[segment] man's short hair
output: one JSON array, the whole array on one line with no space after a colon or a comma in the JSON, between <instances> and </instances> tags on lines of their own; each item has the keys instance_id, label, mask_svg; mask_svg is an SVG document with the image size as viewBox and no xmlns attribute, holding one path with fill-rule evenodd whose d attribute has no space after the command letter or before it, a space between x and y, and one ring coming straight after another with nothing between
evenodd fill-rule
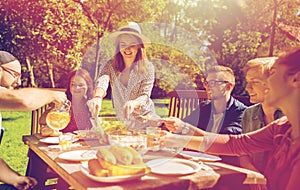
<instances>
[{"instance_id":1,"label":"man's short hair","mask_svg":"<svg viewBox=\"0 0 300 190\"><path fill-rule=\"evenodd\" d=\"M269 75L269 72L274 63L278 58L279 57L260 57L262 58L257 58L249 60L246 64L243 69L243 71L245 74L251 69L256 68L258 73L259 71L260 73L260 74L266 77L270 76Z\"/></svg>"},{"instance_id":2,"label":"man's short hair","mask_svg":"<svg viewBox=\"0 0 300 190\"><path fill-rule=\"evenodd\" d=\"M234 73L232 69L228 67L220 65L216 65L209 68L209 69L205 71L204 76L205 74L205 78L207 78L207 75L210 73L215 73L222 72L225 80L233 84L234 86L235 84L235 77Z\"/></svg>"},{"instance_id":3,"label":"man's short hair","mask_svg":"<svg viewBox=\"0 0 300 190\"><path fill-rule=\"evenodd\" d=\"M11 54L8 52L4 51L0 51L0 65L1 65L12 62L13 61L17 60L16 57L15 57Z\"/></svg>"}]
</instances>

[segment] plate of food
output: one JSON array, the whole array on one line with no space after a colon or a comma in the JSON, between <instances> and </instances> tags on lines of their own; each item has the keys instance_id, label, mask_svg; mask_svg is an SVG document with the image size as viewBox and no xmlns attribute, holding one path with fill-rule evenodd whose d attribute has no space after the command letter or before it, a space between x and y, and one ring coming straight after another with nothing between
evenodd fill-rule
<instances>
[{"instance_id":1,"label":"plate of food","mask_svg":"<svg viewBox=\"0 0 300 190\"><path fill-rule=\"evenodd\" d=\"M175 158L158 158L160 159L155 159L147 162L146 164L151 168L151 172L156 174L165 175L186 175L194 173L199 171L202 167L201 165L193 161L183 159Z\"/></svg>"},{"instance_id":2,"label":"plate of food","mask_svg":"<svg viewBox=\"0 0 300 190\"><path fill-rule=\"evenodd\" d=\"M139 172L134 173L134 166L132 169L132 174L123 175L119 175L115 174L115 176L111 176L114 175L113 172L102 168L97 164L98 159L92 159L87 162L82 162L81 168L81 172L86 176L91 179L95 181L101 182L112 183L118 182L122 182L139 179L143 176L147 174L149 172L146 170L142 170ZM119 170L117 171L113 171L116 173L121 172L125 169L120 166L115 165L115 166L110 169L115 170ZM126 170L130 170L129 167L131 166L126 166Z\"/></svg>"},{"instance_id":3,"label":"plate of food","mask_svg":"<svg viewBox=\"0 0 300 190\"><path fill-rule=\"evenodd\" d=\"M96 150L76 150L72 151L64 152L58 155L58 158L71 161L84 161L96 158Z\"/></svg>"},{"instance_id":4,"label":"plate of food","mask_svg":"<svg viewBox=\"0 0 300 190\"><path fill-rule=\"evenodd\" d=\"M179 151L179 155L183 156L185 158L191 159L197 161L202 161L211 162L219 161L223 160L219 157L214 155L207 154L202 152L196 151L192 151L184 150L180 152Z\"/></svg>"}]
</instances>

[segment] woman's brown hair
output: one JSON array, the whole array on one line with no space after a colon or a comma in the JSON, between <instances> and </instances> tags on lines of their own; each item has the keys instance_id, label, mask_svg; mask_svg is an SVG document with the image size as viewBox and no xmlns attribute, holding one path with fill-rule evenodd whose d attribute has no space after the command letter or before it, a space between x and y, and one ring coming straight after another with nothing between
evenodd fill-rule
<instances>
[{"instance_id":1,"label":"woman's brown hair","mask_svg":"<svg viewBox=\"0 0 300 190\"><path fill-rule=\"evenodd\" d=\"M127 34L123 34L119 36L118 37L116 40L116 45L115 43L116 49L116 53L114 57L113 66L113 67L117 72L121 72L124 70L125 66L125 64L123 58L121 54L119 45L120 41L120 36L124 35L128 35L132 36L137 39L139 48L135 59L133 64L138 66L137 68L139 73L143 74L144 73L147 71L147 59L145 53L144 51L143 53L144 45L141 39L138 37L134 35Z\"/></svg>"},{"instance_id":2,"label":"woman's brown hair","mask_svg":"<svg viewBox=\"0 0 300 190\"><path fill-rule=\"evenodd\" d=\"M87 92L87 99L91 99L93 96L94 91L93 88L93 81L88 71L84 69L79 69L70 73L69 78L68 76L68 81L66 93L67 97L71 102L72 100L72 95L70 91L70 83L71 79L75 76L79 76L83 78L86 82L88 87Z\"/></svg>"}]
</instances>

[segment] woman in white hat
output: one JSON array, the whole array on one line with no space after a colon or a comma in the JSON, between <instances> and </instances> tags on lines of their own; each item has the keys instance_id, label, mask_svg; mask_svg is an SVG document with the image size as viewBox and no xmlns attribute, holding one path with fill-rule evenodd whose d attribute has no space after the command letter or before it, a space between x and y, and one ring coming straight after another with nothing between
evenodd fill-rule
<instances>
[{"instance_id":1,"label":"woman in white hat","mask_svg":"<svg viewBox=\"0 0 300 190\"><path fill-rule=\"evenodd\" d=\"M109 35L109 38L114 41L116 49L114 59L101 67L99 77L96 82L96 86L94 98L90 102L90 106L96 117L100 110L103 97L105 97L109 82L112 89L112 98L117 117L120 120L127 120L128 127L132 129L144 129L145 124L140 116L151 115L155 114L154 105L150 97L154 81L154 67L151 62L148 61L145 54L145 44L150 43L148 38L141 34L141 30L138 24L131 21L126 27L123 27Z\"/></svg>"}]
</instances>

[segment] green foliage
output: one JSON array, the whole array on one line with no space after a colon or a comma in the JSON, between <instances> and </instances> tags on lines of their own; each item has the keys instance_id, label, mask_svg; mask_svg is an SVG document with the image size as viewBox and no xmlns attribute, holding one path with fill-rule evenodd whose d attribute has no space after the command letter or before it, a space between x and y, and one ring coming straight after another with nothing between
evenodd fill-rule
<instances>
[{"instance_id":1,"label":"green foliage","mask_svg":"<svg viewBox=\"0 0 300 190\"><path fill-rule=\"evenodd\" d=\"M157 73L157 77L154 92L163 95L173 88L202 88L202 71L216 63L227 65L233 68L237 75L237 87L235 93L244 93L244 80L241 69L248 60L254 57L261 56L276 55L280 49L290 46L299 45L299 41L289 39L284 31L280 30L277 24L281 23L299 27L300 21L296 17L299 5L299 0L268 0L264 1L254 0L237 1L233 0L118 0L42 0L38 1L32 0L8 0L0 3L0 49L9 51L22 61L23 86L30 86L33 79L40 87L49 87L53 77L56 87L63 87L66 75L72 70L81 66L81 62L84 56L83 67L88 69L93 77L97 74L99 65L109 60L113 51L106 45L96 43L104 39L108 33L115 30L129 21L134 21L140 23L154 23L143 28L145 35L149 37L154 44L147 52L149 59L153 60ZM29 62L33 67L34 79L29 78L30 67L26 64ZM164 72L170 73L173 77L164 76ZM270 40L274 35L274 41ZM275 26L275 30L271 29Z\"/></svg>"},{"instance_id":2,"label":"green foliage","mask_svg":"<svg viewBox=\"0 0 300 190\"><path fill-rule=\"evenodd\" d=\"M274 44L270 44L272 23L276 22L276 24L283 22L296 26L300 24L299 20L295 19L298 6L297 6L295 1L290 0L276 1L272 0L260 1L247 0L238 7L240 14L244 16L236 23L229 28L224 30L220 37L222 40L221 45L221 49L215 49L218 56L218 62L221 64L227 65L232 68L235 72L237 83L234 93L237 94L244 94L245 92L244 87L245 83L243 74L241 70L248 60L257 57L276 55L282 48L296 45L296 42L289 40L284 33L281 32L277 26L275 29L275 40ZM274 21L273 12L276 11L278 12ZM270 51L271 45L275 52ZM275 2L279 2L276 6Z\"/></svg>"},{"instance_id":3,"label":"green foliage","mask_svg":"<svg viewBox=\"0 0 300 190\"><path fill-rule=\"evenodd\" d=\"M1 112L3 119L2 125L5 129L4 136L1 143L0 147L1 157L8 163L11 168L24 175L26 170L27 163L28 157L27 159L27 154L28 148L24 144L22 140L22 135L26 135L30 134L30 128L31 112Z\"/></svg>"}]
</instances>

